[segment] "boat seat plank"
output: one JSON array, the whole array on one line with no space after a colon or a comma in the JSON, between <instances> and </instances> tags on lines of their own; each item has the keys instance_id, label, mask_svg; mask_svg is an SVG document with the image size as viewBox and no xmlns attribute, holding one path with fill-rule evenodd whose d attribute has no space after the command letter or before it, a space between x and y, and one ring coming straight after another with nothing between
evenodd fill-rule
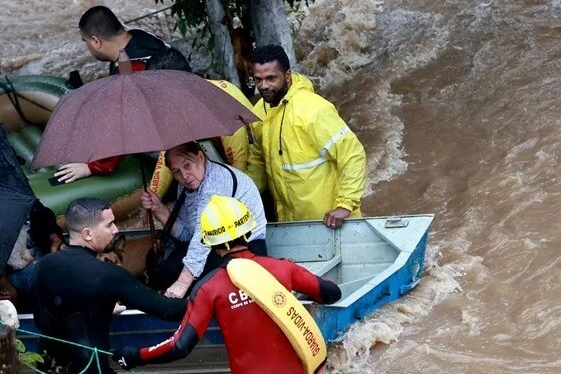
<instances>
[{"instance_id":1,"label":"boat seat plank","mask_svg":"<svg viewBox=\"0 0 561 374\"><path fill-rule=\"evenodd\" d=\"M385 270L393 264L393 262L386 262L384 263L360 264L346 264L342 267L341 276L341 281L344 283L372 275L374 276L379 274Z\"/></svg>"},{"instance_id":2,"label":"boat seat plank","mask_svg":"<svg viewBox=\"0 0 561 374\"><path fill-rule=\"evenodd\" d=\"M323 276L324 275L340 263L341 263L341 256L337 255L328 260L322 261L317 261L301 263L299 264L307 269L311 272L319 276Z\"/></svg>"}]
</instances>

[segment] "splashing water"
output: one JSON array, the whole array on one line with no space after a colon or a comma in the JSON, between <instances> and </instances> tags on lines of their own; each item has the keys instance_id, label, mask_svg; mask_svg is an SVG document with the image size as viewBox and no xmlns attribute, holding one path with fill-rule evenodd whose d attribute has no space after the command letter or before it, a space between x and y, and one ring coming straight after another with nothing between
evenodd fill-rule
<instances>
[{"instance_id":1,"label":"splashing water","mask_svg":"<svg viewBox=\"0 0 561 374\"><path fill-rule=\"evenodd\" d=\"M419 286L407 295L352 326L342 342L330 348L329 371L335 373L399 373L442 372L558 373L561 369L557 354L561 337L561 310L557 302L561 297L561 260L556 243L561 242L561 222L557 219L561 206L561 179L557 177L560 152L561 107L557 96L561 89L561 55L558 41L561 36L561 7L558 1L495 2L398 0L384 3L366 0L319 0L301 13L306 15L295 35L295 48L300 59L299 70L313 79L316 90L334 104L365 145L368 158L367 193L362 202L365 215L436 213L427 249L426 270ZM66 75L78 67L88 81L106 71L106 66L90 57L79 39L76 26L80 14L91 5L88 1L25 2L17 0L2 5L1 21L5 28L0 64L1 73ZM103 2L127 20L157 9L152 1L114 1Z\"/></svg>"}]
</instances>

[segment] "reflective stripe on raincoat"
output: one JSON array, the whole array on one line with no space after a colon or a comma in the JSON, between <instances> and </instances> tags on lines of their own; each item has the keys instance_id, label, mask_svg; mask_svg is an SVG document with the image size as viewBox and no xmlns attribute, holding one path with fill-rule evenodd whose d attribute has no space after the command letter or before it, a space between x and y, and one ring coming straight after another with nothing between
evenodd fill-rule
<instances>
[{"instance_id":1,"label":"reflective stripe on raincoat","mask_svg":"<svg viewBox=\"0 0 561 374\"><path fill-rule=\"evenodd\" d=\"M360 200L364 192L365 183L366 157L364 148L356 136L339 116L335 108L331 103L314 93L312 83L305 77L293 72L291 87L279 105L273 109L261 99L256 105L253 111L264 120L258 129L256 147L251 147L248 169L247 173L262 192L268 186L275 202L278 221L292 221L312 219L323 219L326 212L341 207L351 211L351 217L360 217Z\"/></svg>"}]
</instances>

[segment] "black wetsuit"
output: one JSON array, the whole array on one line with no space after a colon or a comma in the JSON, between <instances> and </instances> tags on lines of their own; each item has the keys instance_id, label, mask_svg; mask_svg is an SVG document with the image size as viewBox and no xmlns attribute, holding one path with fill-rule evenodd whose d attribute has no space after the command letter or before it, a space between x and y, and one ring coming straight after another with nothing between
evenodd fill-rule
<instances>
[{"instance_id":1,"label":"black wetsuit","mask_svg":"<svg viewBox=\"0 0 561 374\"><path fill-rule=\"evenodd\" d=\"M43 334L52 336L108 351L110 326L113 308L118 300L132 308L136 308L159 318L180 322L186 310L186 301L181 299L171 299L155 292L139 282L126 270L114 264L98 260L94 252L84 247L71 246L65 250L47 255L38 262L35 273L34 286L39 305L39 310L36 322ZM92 351L42 339L39 352L45 349L50 357L55 359L56 365L68 368L68 373L81 372L86 366L91 356ZM110 367L107 355L100 354L102 373L114 373ZM97 366L94 361L89 372L98 373Z\"/></svg>"}]
</instances>

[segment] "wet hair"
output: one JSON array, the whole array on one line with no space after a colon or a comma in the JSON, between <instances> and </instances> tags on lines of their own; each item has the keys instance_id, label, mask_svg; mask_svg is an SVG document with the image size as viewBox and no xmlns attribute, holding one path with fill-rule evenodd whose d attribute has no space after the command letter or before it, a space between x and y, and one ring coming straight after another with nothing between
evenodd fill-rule
<instances>
[{"instance_id":1,"label":"wet hair","mask_svg":"<svg viewBox=\"0 0 561 374\"><path fill-rule=\"evenodd\" d=\"M96 36L102 39L108 40L111 39L125 31L124 27L113 12L108 8L104 6L94 6L85 12L80 19L79 24L79 28L82 33L87 36Z\"/></svg>"},{"instance_id":2,"label":"wet hair","mask_svg":"<svg viewBox=\"0 0 561 374\"><path fill-rule=\"evenodd\" d=\"M170 162L169 155L172 150L176 151L180 154L190 157L194 157L200 152L201 152L206 156L204 152L198 143L194 141L188 142L172 148L166 151L165 158L165 163L168 168L170 167Z\"/></svg>"},{"instance_id":3,"label":"wet hair","mask_svg":"<svg viewBox=\"0 0 561 374\"><path fill-rule=\"evenodd\" d=\"M272 62L277 61L280 66L282 72L285 73L290 69L290 63L288 57L286 53L282 47L278 45L265 45L267 46L258 47L253 51L252 60L253 64L263 64Z\"/></svg>"},{"instance_id":4,"label":"wet hair","mask_svg":"<svg viewBox=\"0 0 561 374\"><path fill-rule=\"evenodd\" d=\"M67 209L65 219L66 225L69 231L79 232L85 228L92 226L98 223L102 220L102 212L105 210L110 209L110 205L106 201L96 198L91 198L88 197L84 198L80 198L76 199L70 203Z\"/></svg>"},{"instance_id":5,"label":"wet hair","mask_svg":"<svg viewBox=\"0 0 561 374\"><path fill-rule=\"evenodd\" d=\"M192 71L187 59L179 50L173 47L169 47L154 54L151 57L146 63L145 70L178 70L187 72L191 73Z\"/></svg>"}]
</instances>

